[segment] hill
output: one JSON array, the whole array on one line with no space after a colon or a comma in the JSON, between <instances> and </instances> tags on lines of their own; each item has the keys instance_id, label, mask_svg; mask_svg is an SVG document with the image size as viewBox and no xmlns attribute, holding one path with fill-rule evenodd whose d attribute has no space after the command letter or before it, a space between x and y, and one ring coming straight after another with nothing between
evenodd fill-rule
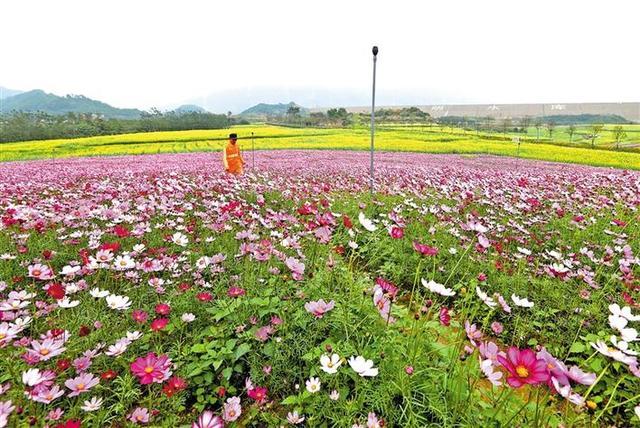
<instances>
[{"instance_id":1,"label":"hill","mask_svg":"<svg viewBox=\"0 0 640 428\"><path fill-rule=\"evenodd\" d=\"M178 114L191 113L195 112L196 113L206 113L207 111L203 108L197 105L191 104L187 104L177 107L172 111Z\"/></svg>"},{"instance_id":2,"label":"hill","mask_svg":"<svg viewBox=\"0 0 640 428\"><path fill-rule=\"evenodd\" d=\"M42 112L50 114L83 113L92 113L97 114L106 118L131 119L140 117L141 111L136 109L122 109L113 107L103 102L91 99L81 95L73 95L59 96L45 92L41 90L34 90L22 93L4 99L0 105L0 113L8 113L12 111L35 112Z\"/></svg>"},{"instance_id":3,"label":"hill","mask_svg":"<svg viewBox=\"0 0 640 428\"><path fill-rule=\"evenodd\" d=\"M286 104L282 103L272 104L261 103L254 106L241 112L239 116L247 118L249 117L254 118L258 117L265 118L269 116L285 116L290 107L296 107L300 108L300 113L303 117L309 114L309 110L292 102Z\"/></svg>"},{"instance_id":4,"label":"hill","mask_svg":"<svg viewBox=\"0 0 640 428\"><path fill-rule=\"evenodd\" d=\"M3 99L22 93L24 91L10 89L0 86L0 100Z\"/></svg>"}]
</instances>

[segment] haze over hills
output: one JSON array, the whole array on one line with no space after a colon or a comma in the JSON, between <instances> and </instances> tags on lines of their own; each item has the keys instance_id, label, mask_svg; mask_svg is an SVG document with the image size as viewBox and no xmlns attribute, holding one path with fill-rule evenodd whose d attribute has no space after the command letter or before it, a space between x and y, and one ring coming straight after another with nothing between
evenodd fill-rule
<instances>
[{"instance_id":1,"label":"haze over hills","mask_svg":"<svg viewBox=\"0 0 640 428\"><path fill-rule=\"evenodd\" d=\"M293 102L288 103L280 103L274 104L260 103L241 112L239 116L246 118L265 118L269 116L283 116L287 114L289 108L298 106L300 115L304 116L309 114L309 110Z\"/></svg>"}]
</instances>

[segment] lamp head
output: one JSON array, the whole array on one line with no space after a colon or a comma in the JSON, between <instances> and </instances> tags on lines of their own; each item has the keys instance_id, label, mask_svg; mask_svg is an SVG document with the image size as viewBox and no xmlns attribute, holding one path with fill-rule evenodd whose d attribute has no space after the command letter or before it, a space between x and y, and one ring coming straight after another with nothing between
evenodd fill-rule
<instances>
[{"instance_id":1,"label":"lamp head","mask_svg":"<svg viewBox=\"0 0 640 428\"><path fill-rule=\"evenodd\" d=\"M378 52L378 48L377 46L373 46L372 51L373 55L376 56L377 56Z\"/></svg>"}]
</instances>

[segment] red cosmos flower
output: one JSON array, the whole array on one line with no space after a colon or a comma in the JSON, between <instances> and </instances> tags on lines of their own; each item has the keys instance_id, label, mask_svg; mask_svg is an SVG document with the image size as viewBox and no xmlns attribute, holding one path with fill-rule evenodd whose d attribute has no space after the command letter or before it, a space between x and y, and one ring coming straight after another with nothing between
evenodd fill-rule
<instances>
[{"instance_id":1,"label":"red cosmos flower","mask_svg":"<svg viewBox=\"0 0 640 428\"><path fill-rule=\"evenodd\" d=\"M137 309L132 312L132 319L138 323L144 323L147 321L148 315L144 310Z\"/></svg>"},{"instance_id":2,"label":"red cosmos flower","mask_svg":"<svg viewBox=\"0 0 640 428\"><path fill-rule=\"evenodd\" d=\"M66 370L70 367L71 364L69 360L67 359L60 359L56 362L56 366L59 372L62 372Z\"/></svg>"},{"instance_id":3,"label":"red cosmos flower","mask_svg":"<svg viewBox=\"0 0 640 428\"><path fill-rule=\"evenodd\" d=\"M451 318L449 312L448 308L444 307L442 307L439 314L439 320L442 326L449 326Z\"/></svg>"},{"instance_id":4,"label":"red cosmos flower","mask_svg":"<svg viewBox=\"0 0 640 428\"><path fill-rule=\"evenodd\" d=\"M155 312L160 315L166 316L170 314L171 310L170 306L168 304L164 303L160 303L155 306Z\"/></svg>"},{"instance_id":5,"label":"red cosmos flower","mask_svg":"<svg viewBox=\"0 0 640 428\"><path fill-rule=\"evenodd\" d=\"M163 387L163 392L168 398L179 392L183 390L188 386L185 380L176 376L172 376Z\"/></svg>"},{"instance_id":6,"label":"red cosmos flower","mask_svg":"<svg viewBox=\"0 0 640 428\"><path fill-rule=\"evenodd\" d=\"M51 257L52 259L54 253L50 250L43 250L42 255L45 260L51 260Z\"/></svg>"},{"instance_id":7,"label":"red cosmos flower","mask_svg":"<svg viewBox=\"0 0 640 428\"><path fill-rule=\"evenodd\" d=\"M85 265L89 264L90 263L89 256L89 251L86 249L81 249L79 252L79 254L82 260L82 264Z\"/></svg>"},{"instance_id":8,"label":"red cosmos flower","mask_svg":"<svg viewBox=\"0 0 640 428\"><path fill-rule=\"evenodd\" d=\"M340 255L344 255L345 253L345 247L341 245L337 245L339 246L334 247L334 251L338 254Z\"/></svg>"},{"instance_id":9,"label":"red cosmos flower","mask_svg":"<svg viewBox=\"0 0 640 428\"><path fill-rule=\"evenodd\" d=\"M74 419L70 419L63 423L61 423L55 426L55 428L81 428L81 420Z\"/></svg>"},{"instance_id":10,"label":"red cosmos flower","mask_svg":"<svg viewBox=\"0 0 640 428\"><path fill-rule=\"evenodd\" d=\"M196 298L202 302L208 302L212 300L213 298L212 294L208 292L201 292L196 295Z\"/></svg>"},{"instance_id":11,"label":"red cosmos flower","mask_svg":"<svg viewBox=\"0 0 640 428\"><path fill-rule=\"evenodd\" d=\"M124 238L130 236L130 231L126 228L121 225L116 225L113 230L113 233L120 238Z\"/></svg>"},{"instance_id":12,"label":"red cosmos flower","mask_svg":"<svg viewBox=\"0 0 640 428\"><path fill-rule=\"evenodd\" d=\"M267 398L267 392L268 392L266 387L261 387L257 386L252 388L248 390L248 396L253 399L257 402L259 403L263 403Z\"/></svg>"},{"instance_id":13,"label":"red cosmos flower","mask_svg":"<svg viewBox=\"0 0 640 428\"><path fill-rule=\"evenodd\" d=\"M395 226L393 226L390 231L390 236L394 239L400 239L404 237L404 231L402 228Z\"/></svg>"},{"instance_id":14,"label":"red cosmos flower","mask_svg":"<svg viewBox=\"0 0 640 428\"><path fill-rule=\"evenodd\" d=\"M351 229L353 226L353 224L351 220L347 215L343 215L342 221L343 219L343 224L346 228Z\"/></svg>"},{"instance_id":15,"label":"red cosmos flower","mask_svg":"<svg viewBox=\"0 0 640 428\"><path fill-rule=\"evenodd\" d=\"M57 328L53 329L51 329L50 332L52 337L55 338L65 333L65 330Z\"/></svg>"},{"instance_id":16,"label":"red cosmos flower","mask_svg":"<svg viewBox=\"0 0 640 428\"><path fill-rule=\"evenodd\" d=\"M101 374L101 376L100 376L102 380L109 381L117 377L117 372L116 372L113 370L109 369Z\"/></svg>"},{"instance_id":17,"label":"red cosmos flower","mask_svg":"<svg viewBox=\"0 0 640 428\"><path fill-rule=\"evenodd\" d=\"M236 286L233 286L229 288L228 293L227 293L229 297L233 297L234 298L242 296L246 294L245 290L241 288Z\"/></svg>"},{"instance_id":18,"label":"red cosmos flower","mask_svg":"<svg viewBox=\"0 0 640 428\"><path fill-rule=\"evenodd\" d=\"M185 292L189 290L192 287L187 283L181 283L178 287L181 292Z\"/></svg>"},{"instance_id":19,"label":"red cosmos flower","mask_svg":"<svg viewBox=\"0 0 640 428\"><path fill-rule=\"evenodd\" d=\"M383 278L380 277L376 278L375 283L381 287L383 291L387 294L393 299L396 295L398 291L398 287L391 282Z\"/></svg>"},{"instance_id":20,"label":"red cosmos flower","mask_svg":"<svg viewBox=\"0 0 640 428\"><path fill-rule=\"evenodd\" d=\"M59 300L64 298L65 294L65 287L62 285L58 283L52 283L54 284L50 284L46 291L49 296L56 300Z\"/></svg>"},{"instance_id":21,"label":"red cosmos flower","mask_svg":"<svg viewBox=\"0 0 640 428\"><path fill-rule=\"evenodd\" d=\"M101 245L98 249L101 250L110 250L114 253L116 253L121 247L121 245L119 243L115 242L111 243L105 243Z\"/></svg>"},{"instance_id":22,"label":"red cosmos flower","mask_svg":"<svg viewBox=\"0 0 640 428\"><path fill-rule=\"evenodd\" d=\"M166 318L157 318L151 322L150 328L154 331L159 331L164 329L170 320Z\"/></svg>"},{"instance_id":23,"label":"red cosmos flower","mask_svg":"<svg viewBox=\"0 0 640 428\"><path fill-rule=\"evenodd\" d=\"M79 330L79 336L82 337L87 336L91 331L90 327L86 326L87 325L82 325Z\"/></svg>"},{"instance_id":24,"label":"red cosmos flower","mask_svg":"<svg viewBox=\"0 0 640 428\"><path fill-rule=\"evenodd\" d=\"M217 395L220 397L224 397L226 394L226 389L224 387L220 386L217 391Z\"/></svg>"},{"instance_id":25,"label":"red cosmos flower","mask_svg":"<svg viewBox=\"0 0 640 428\"><path fill-rule=\"evenodd\" d=\"M487 277L488 276L484 273L479 273L477 277L478 281L482 282L486 281Z\"/></svg>"},{"instance_id":26,"label":"red cosmos flower","mask_svg":"<svg viewBox=\"0 0 640 428\"><path fill-rule=\"evenodd\" d=\"M425 244L421 244L416 241L413 241L413 246L415 250L419 253L424 256L434 256L438 254L438 249Z\"/></svg>"},{"instance_id":27,"label":"red cosmos flower","mask_svg":"<svg viewBox=\"0 0 640 428\"><path fill-rule=\"evenodd\" d=\"M537 359L535 352L530 349L521 350L512 346L507 351L507 358L500 355L497 356L498 361L510 373L507 378L507 382L511 387L518 388L525 384L535 385L549 381L550 375L546 361L542 359Z\"/></svg>"}]
</instances>

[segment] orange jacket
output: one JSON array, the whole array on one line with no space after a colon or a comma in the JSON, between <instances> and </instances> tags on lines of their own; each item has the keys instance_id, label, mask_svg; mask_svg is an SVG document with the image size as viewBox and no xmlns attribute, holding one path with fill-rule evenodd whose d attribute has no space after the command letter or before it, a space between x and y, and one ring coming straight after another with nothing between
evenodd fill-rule
<instances>
[{"instance_id":1,"label":"orange jacket","mask_svg":"<svg viewBox=\"0 0 640 428\"><path fill-rule=\"evenodd\" d=\"M242 174L243 170L244 161L241 155L239 147L237 143L235 144L228 142L223 150L223 162L225 171L230 172L234 174Z\"/></svg>"}]
</instances>

